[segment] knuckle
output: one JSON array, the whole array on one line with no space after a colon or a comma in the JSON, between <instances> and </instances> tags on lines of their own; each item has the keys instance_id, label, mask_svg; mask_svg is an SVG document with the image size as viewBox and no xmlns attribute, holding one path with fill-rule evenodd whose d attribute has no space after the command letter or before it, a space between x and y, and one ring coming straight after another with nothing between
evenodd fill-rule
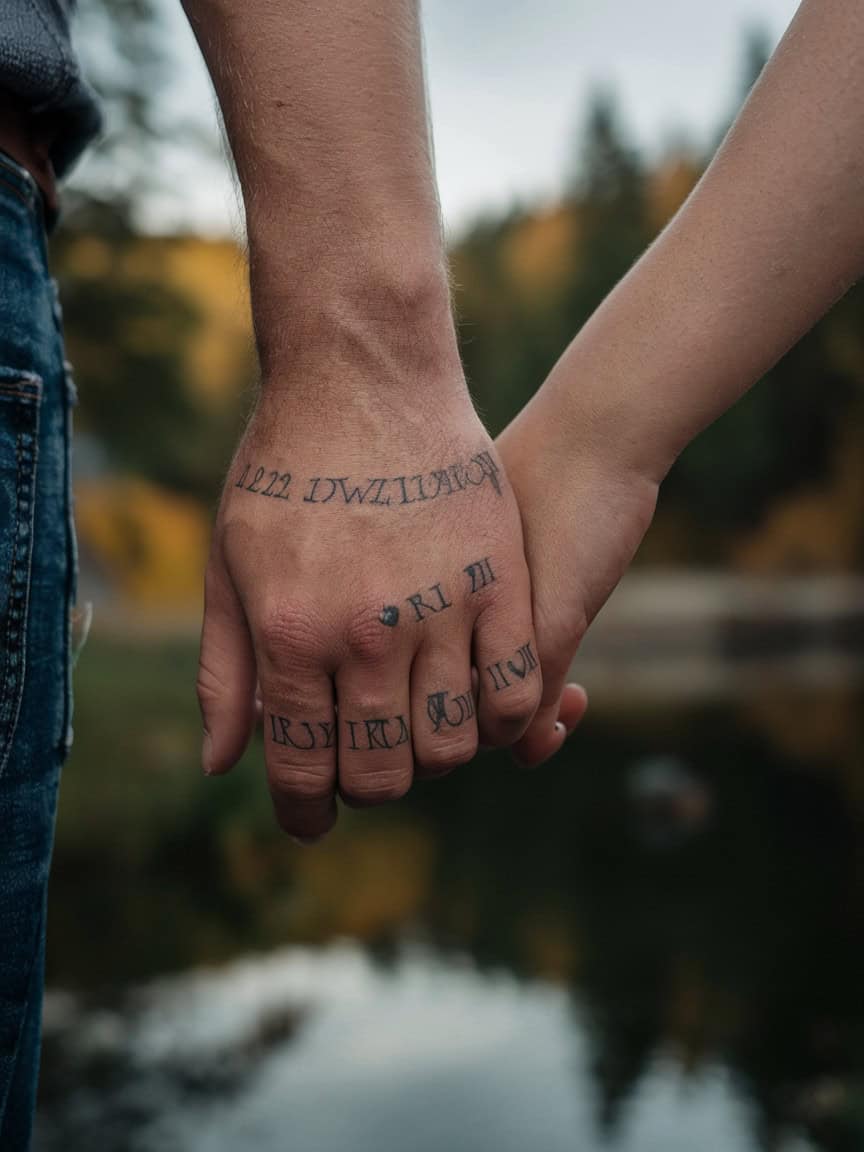
<instances>
[{"instance_id":1,"label":"knuckle","mask_svg":"<svg viewBox=\"0 0 864 1152\"><path fill-rule=\"evenodd\" d=\"M369 769L351 776L341 787L342 794L345 799L358 805L377 805L400 799L409 791L411 784L411 772L403 769Z\"/></svg>"},{"instance_id":2,"label":"knuckle","mask_svg":"<svg viewBox=\"0 0 864 1152\"><path fill-rule=\"evenodd\" d=\"M493 699L491 707L495 718L498 723L509 728L524 728L532 719L538 706L540 697L540 684L536 686L513 688Z\"/></svg>"},{"instance_id":3,"label":"knuckle","mask_svg":"<svg viewBox=\"0 0 864 1152\"><path fill-rule=\"evenodd\" d=\"M475 731L473 736L435 743L425 747L418 759L418 766L428 774L444 775L471 761L478 752L478 739Z\"/></svg>"},{"instance_id":4,"label":"knuckle","mask_svg":"<svg viewBox=\"0 0 864 1152\"><path fill-rule=\"evenodd\" d=\"M381 664L393 653L394 643L394 630L384 629L375 613L367 612L350 621L346 629L345 636L346 649L350 658L361 664Z\"/></svg>"},{"instance_id":5,"label":"knuckle","mask_svg":"<svg viewBox=\"0 0 864 1152\"><path fill-rule=\"evenodd\" d=\"M313 617L298 605L278 602L269 606L263 611L258 626L258 641L264 661L270 666L277 667L287 660L294 663L312 663L323 654L321 640Z\"/></svg>"},{"instance_id":6,"label":"knuckle","mask_svg":"<svg viewBox=\"0 0 864 1152\"><path fill-rule=\"evenodd\" d=\"M308 765L286 764L269 765L268 775L271 791L278 793L282 798L299 803L314 803L328 799L333 791L331 766L323 765L316 768Z\"/></svg>"}]
</instances>

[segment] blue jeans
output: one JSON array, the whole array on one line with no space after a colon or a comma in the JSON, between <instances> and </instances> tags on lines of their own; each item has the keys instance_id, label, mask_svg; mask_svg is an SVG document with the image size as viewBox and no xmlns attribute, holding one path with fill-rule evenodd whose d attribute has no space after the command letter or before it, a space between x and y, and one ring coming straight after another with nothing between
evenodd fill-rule
<instances>
[{"instance_id":1,"label":"blue jeans","mask_svg":"<svg viewBox=\"0 0 864 1152\"><path fill-rule=\"evenodd\" d=\"M64 360L59 307L47 264L41 197L30 174L0 152L0 1150L18 1152L29 1146L38 1071L44 955L46 894L60 770L70 742L71 699L69 663L69 621L74 592L76 558L69 483L70 415L75 393Z\"/></svg>"}]
</instances>

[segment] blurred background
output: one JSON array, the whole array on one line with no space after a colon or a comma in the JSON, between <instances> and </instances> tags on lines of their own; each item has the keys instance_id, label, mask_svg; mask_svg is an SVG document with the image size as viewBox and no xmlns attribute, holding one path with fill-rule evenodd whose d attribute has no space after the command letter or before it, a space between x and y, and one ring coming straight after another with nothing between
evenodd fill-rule
<instances>
[{"instance_id":1,"label":"blurred background","mask_svg":"<svg viewBox=\"0 0 864 1152\"><path fill-rule=\"evenodd\" d=\"M322 847L300 851L276 829L256 746L230 778L205 782L198 767L200 726L193 692L202 571L217 492L255 383L239 214L203 65L174 0L82 0L78 44L107 108L107 135L74 175L52 251L80 395L75 466L83 601L93 605L93 628L77 665L76 743L63 780L51 896L44 1066L37 1150L368 1152L605 1152L850 1152L864 1148L864 294L856 289L741 403L687 450L665 484L655 522L632 569L588 637L576 667L593 700L588 721L549 768L528 777L493 755L387 809L345 814ZM570 337L687 196L796 7L793 0L729 0L719 3L559 0L426 0L425 16L430 94L465 366L478 404L496 433L536 389Z\"/></svg>"}]
</instances>

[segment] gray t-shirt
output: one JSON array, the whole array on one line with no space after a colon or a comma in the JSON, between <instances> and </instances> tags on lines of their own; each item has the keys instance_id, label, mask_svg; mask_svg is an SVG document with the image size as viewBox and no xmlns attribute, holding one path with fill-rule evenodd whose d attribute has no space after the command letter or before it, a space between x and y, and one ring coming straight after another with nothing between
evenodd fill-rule
<instances>
[{"instance_id":1,"label":"gray t-shirt","mask_svg":"<svg viewBox=\"0 0 864 1152\"><path fill-rule=\"evenodd\" d=\"M55 133L50 156L59 177L66 173L86 146L101 130L101 116L96 96L82 78L79 65L70 40L69 23L76 0L0 0L0 100L4 90L13 94L31 108L35 117L49 121Z\"/></svg>"}]
</instances>

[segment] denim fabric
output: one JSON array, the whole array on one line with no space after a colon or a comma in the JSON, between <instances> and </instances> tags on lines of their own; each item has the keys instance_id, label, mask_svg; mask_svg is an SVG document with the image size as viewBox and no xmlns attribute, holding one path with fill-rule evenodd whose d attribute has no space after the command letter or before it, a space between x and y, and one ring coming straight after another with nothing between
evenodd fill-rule
<instances>
[{"instance_id":1,"label":"denim fabric","mask_svg":"<svg viewBox=\"0 0 864 1152\"><path fill-rule=\"evenodd\" d=\"M0 92L9 91L28 106L36 117L50 121L56 132L51 148L51 157L58 177L65 174L101 126L101 114L93 92L81 77L79 65L70 40L70 17L75 6L75 0L0 0Z\"/></svg>"},{"instance_id":2,"label":"denim fabric","mask_svg":"<svg viewBox=\"0 0 864 1152\"><path fill-rule=\"evenodd\" d=\"M59 309L47 266L40 195L30 175L0 152L0 592L0 1150L18 1152L29 1145L39 1057L46 894L60 769L68 748L71 714L69 659L69 612L74 595L75 551L69 492L69 448L73 384L64 363Z\"/></svg>"}]
</instances>

